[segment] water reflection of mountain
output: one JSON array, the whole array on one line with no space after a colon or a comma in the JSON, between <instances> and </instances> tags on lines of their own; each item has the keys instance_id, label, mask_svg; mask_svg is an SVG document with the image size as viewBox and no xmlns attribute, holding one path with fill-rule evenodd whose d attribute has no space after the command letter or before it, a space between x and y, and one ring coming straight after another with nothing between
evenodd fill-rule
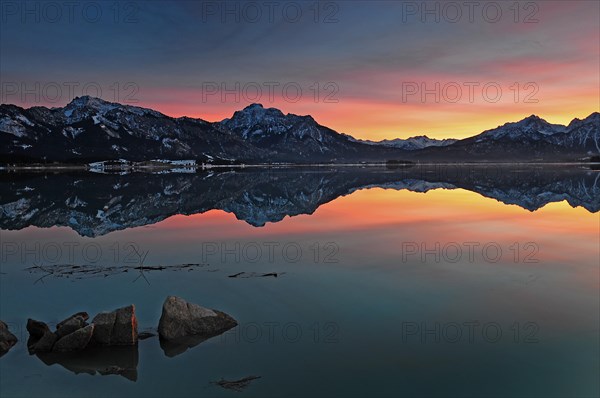
<instances>
[{"instance_id":1,"label":"water reflection of mountain","mask_svg":"<svg viewBox=\"0 0 600 398\"><path fill-rule=\"evenodd\" d=\"M357 190L376 187L425 192L434 189L466 189L507 204L514 204L532 212L551 202L567 201L573 207L581 206L591 212L600 211L600 172L572 166L566 168L533 166L519 168L489 165L480 167L442 166L399 168L304 168L199 172L195 174L132 174L127 175L82 173L30 174L0 174L0 228L7 230L21 229L31 225L40 227L67 226L84 236L98 236L117 230L156 223L175 214L191 215L217 208L235 214L237 218L257 227L269 222L278 222L288 215L311 214L321 205Z\"/></svg>"}]
</instances>

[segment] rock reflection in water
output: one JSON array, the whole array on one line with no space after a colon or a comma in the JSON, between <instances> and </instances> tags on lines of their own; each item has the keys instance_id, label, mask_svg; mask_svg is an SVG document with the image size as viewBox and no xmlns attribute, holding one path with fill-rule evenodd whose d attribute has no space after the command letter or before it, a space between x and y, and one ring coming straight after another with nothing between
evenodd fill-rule
<instances>
[{"instance_id":1,"label":"rock reflection in water","mask_svg":"<svg viewBox=\"0 0 600 398\"><path fill-rule=\"evenodd\" d=\"M160 346L164 353L166 357L172 358L181 354L182 354L188 350L195 347L214 336L191 335L172 340L167 341L162 339L160 341Z\"/></svg>"},{"instance_id":2,"label":"rock reflection in water","mask_svg":"<svg viewBox=\"0 0 600 398\"><path fill-rule=\"evenodd\" d=\"M49 366L56 364L60 365L71 372L78 374L83 373L93 375L118 375L135 382L138 377L137 369L138 363L138 346L129 346L127 347L97 347L89 348L84 351L68 353L42 353L36 354L40 360Z\"/></svg>"}]
</instances>

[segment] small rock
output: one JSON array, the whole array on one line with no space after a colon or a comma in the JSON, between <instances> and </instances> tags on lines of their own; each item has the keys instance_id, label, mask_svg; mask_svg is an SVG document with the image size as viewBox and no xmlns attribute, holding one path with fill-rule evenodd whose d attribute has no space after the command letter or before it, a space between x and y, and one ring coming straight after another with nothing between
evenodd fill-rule
<instances>
[{"instance_id":1,"label":"small rock","mask_svg":"<svg viewBox=\"0 0 600 398\"><path fill-rule=\"evenodd\" d=\"M30 335L30 337L37 340L42 338L47 332L51 332L47 324L43 322L31 319L28 318L26 328Z\"/></svg>"},{"instance_id":2,"label":"small rock","mask_svg":"<svg viewBox=\"0 0 600 398\"><path fill-rule=\"evenodd\" d=\"M84 318L78 315L76 315L71 317L60 323L57 327L56 333L59 339L76 331L88 325L87 324Z\"/></svg>"},{"instance_id":3,"label":"small rock","mask_svg":"<svg viewBox=\"0 0 600 398\"><path fill-rule=\"evenodd\" d=\"M34 353L51 352L54 345L58 339L57 335L49 330L39 339L39 340L32 345L28 347L30 353Z\"/></svg>"},{"instance_id":4,"label":"small rock","mask_svg":"<svg viewBox=\"0 0 600 398\"><path fill-rule=\"evenodd\" d=\"M116 310L116 319L111 338L111 345L133 345L137 344L138 334L137 323L137 319L135 315L135 308L134 304L129 306Z\"/></svg>"},{"instance_id":5,"label":"small rock","mask_svg":"<svg viewBox=\"0 0 600 398\"><path fill-rule=\"evenodd\" d=\"M0 356L4 354L10 350L18 341L17 337L10 332L7 325L4 322L0 321Z\"/></svg>"},{"instance_id":6,"label":"small rock","mask_svg":"<svg viewBox=\"0 0 600 398\"><path fill-rule=\"evenodd\" d=\"M137 324L137 319L135 315L135 307L132 305L118 309L114 311L101 313L95 316L92 322L95 326L93 341L96 344L105 346L126 345L133 345L137 344L138 335Z\"/></svg>"},{"instance_id":7,"label":"small rock","mask_svg":"<svg viewBox=\"0 0 600 398\"><path fill-rule=\"evenodd\" d=\"M86 348L92 337L94 329L94 323L89 325L61 338L54 344L53 351L58 352L79 351Z\"/></svg>"},{"instance_id":8,"label":"small rock","mask_svg":"<svg viewBox=\"0 0 600 398\"><path fill-rule=\"evenodd\" d=\"M220 311L208 309L192 303L188 303L181 298L173 296L168 296L164 303L158 329L160 339L171 340L193 335L214 336L232 328L237 325L237 321L230 316Z\"/></svg>"},{"instance_id":9,"label":"small rock","mask_svg":"<svg viewBox=\"0 0 600 398\"><path fill-rule=\"evenodd\" d=\"M62 321L57 324L56 328L59 329L66 323L73 319L74 318L82 318L84 322L88 320L89 318L89 316L87 312L79 312L74 314Z\"/></svg>"},{"instance_id":10,"label":"small rock","mask_svg":"<svg viewBox=\"0 0 600 398\"><path fill-rule=\"evenodd\" d=\"M106 312L97 314L93 319L92 322L95 326L93 335L93 339L94 343L107 346L110 345L110 340L113 328L115 323L116 317L116 312Z\"/></svg>"}]
</instances>

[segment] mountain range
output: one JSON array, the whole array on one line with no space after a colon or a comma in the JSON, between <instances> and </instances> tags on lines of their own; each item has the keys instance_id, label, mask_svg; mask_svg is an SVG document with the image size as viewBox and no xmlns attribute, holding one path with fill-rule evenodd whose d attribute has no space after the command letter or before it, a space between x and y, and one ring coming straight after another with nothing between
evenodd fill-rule
<instances>
[{"instance_id":1,"label":"mountain range","mask_svg":"<svg viewBox=\"0 0 600 398\"><path fill-rule=\"evenodd\" d=\"M79 163L121 159L140 161L159 159L181 160L192 159L199 163L228 164L251 163L333 163L384 162L388 160L469 162L490 161L576 161L600 154L600 113L596 112L582 120L575 119L567 126L552 124L534 115L517 122L505 124L472 137L459 140L436 140L424 136L375 142L359 140L321 125L311 117L284 113L277 109L254 104L234 113L231 118L216 122L186 117L173 118L154 110L104 101L98 98L85 96L76 98L64 107L50 108L39 106L26 109L15 105L0 104L0 163L64 162Z\"/></svg>"},{"instance_id":2,"label":"mountain range","mask_svg":"<svg viewBox=\"0 0 600 398\"><path fill-rule=\"evenodd\" d=\"M422 134L421 136L416 136L405 139L398 138L389 140L387 139L379 141L363 140L357 140L351 137L355 141L372 145L377 145L409 150L409 151L423 149L427 147L438 147L451 145L459 140L456 139L434 139Z\"/></svg>"}]
</instances>

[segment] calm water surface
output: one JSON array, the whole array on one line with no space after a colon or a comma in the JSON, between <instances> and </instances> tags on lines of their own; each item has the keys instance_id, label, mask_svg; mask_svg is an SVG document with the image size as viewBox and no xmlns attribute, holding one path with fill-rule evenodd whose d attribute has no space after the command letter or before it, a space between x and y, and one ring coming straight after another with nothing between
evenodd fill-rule
<instances>
[{"instance_id":1,"label":"calm water surface","mask_svg":"<svg viewBox=\"0 0 600 398\"><path fill-rule=\"evenodd\" d=\"M508 169L441 175L440 170L388 170L353 171L332 170L207 173L188 175L2 175L0 316L19 337L19 344L0 359L0 390L2 397L162 396L471 396L548 397L599 396L600 184L597 171L581 169L563 171ZM134 303L141 330L156 328L165 296L176 295L198 304L227 312L239 320L239 326L218 337L186 347L161 347L157 337L141 341L138 348L55 363L27 354L25 322L29 317L55 323L80 310L93 314ZM222 378L231 380L260 375L241 394L210 383ZM97 374L107 363L129 368L127 376Z\"/></svg>"}]
</instances>

